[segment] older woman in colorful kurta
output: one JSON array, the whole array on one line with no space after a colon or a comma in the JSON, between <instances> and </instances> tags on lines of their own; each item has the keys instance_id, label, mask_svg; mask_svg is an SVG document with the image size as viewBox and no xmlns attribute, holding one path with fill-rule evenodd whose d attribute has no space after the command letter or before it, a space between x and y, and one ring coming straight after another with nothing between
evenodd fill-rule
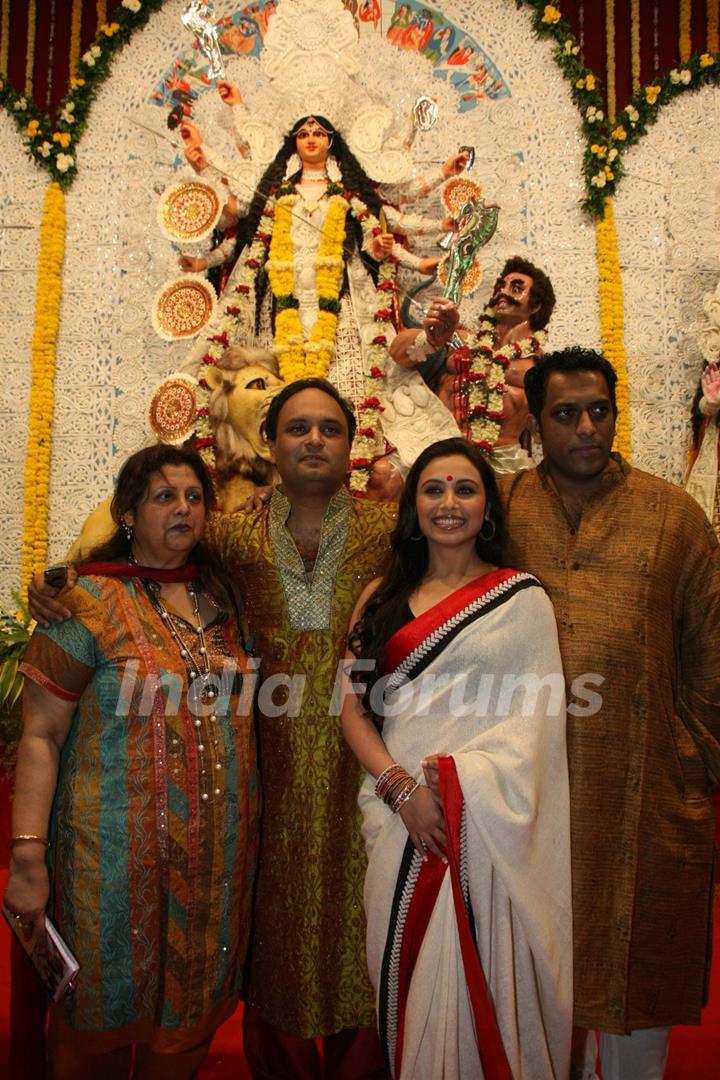
<instances>
[{"instance_id":1,"label":"older woman in colorful kurta","mask_svg":"<svg viewBox=\"0 0 720 1080\"><path fill-rule=\"evenodd\" d=\"M46 906L81 966L75 993L52 1009L49 1056L55 1077L127 1074L135 1043L134 1077L193 1076L217 1026L235 1009L243 971L256 852L258 793L250 702L237 699L246 662L233 609L208 567L200 542L211 488L200 458L172 447L156 446L135 454L122 469L113 505L116 534L81 570L77 585L61 596L73 618L34 633L25 661L24 731L19 753L7 906L25 929L41 929ZM45 865L46 839L52 839L50 871Z\"/></svg>"}]
</instances>

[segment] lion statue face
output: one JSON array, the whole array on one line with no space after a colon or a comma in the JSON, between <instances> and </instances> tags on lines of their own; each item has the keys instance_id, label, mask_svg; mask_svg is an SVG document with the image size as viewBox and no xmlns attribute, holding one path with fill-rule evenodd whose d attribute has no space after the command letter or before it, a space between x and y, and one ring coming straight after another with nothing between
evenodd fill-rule
<instances>
[{"instance_id":1,"label":"lion statue face","mask_svg":"<svg viewBox=\"0 0 720 1080\"><path fill-rule=\"evenodd\" d=\"M277 375L277 365L273 354L265 351L235 346L226 351L218 365L207 369L203 374L212 392L209 408L210 417L213 422L218 453L218 470L236 472L246 476L267 472L259 463L269 463L269 450L261 430L271 401L284 385Z\"/></svg>"}]
</instances>

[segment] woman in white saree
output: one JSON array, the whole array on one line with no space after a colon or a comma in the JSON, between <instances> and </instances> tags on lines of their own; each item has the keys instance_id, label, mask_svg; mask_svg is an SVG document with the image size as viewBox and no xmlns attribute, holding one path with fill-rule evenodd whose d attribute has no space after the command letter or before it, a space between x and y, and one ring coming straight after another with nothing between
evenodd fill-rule
<instances>
[{"instance_id":1,"label":"woman in white saree","mask_svg":"<svg viewBox=\"0 0 720 1080\"><path fill-rule=\"evenodd\" d=\"M343 702L344 735L369 773L359 795L369 860L365 890L370 974L376 988L380 1034L393 1077L455 1080L564 1080L568 1074L572 1021L572 960L568 790L565 742L564 683L552 606L537 579L499 566L503 534L502 509L492 471L476 448L461 439L447 439L424 450L408 474L388 572L365 589L351 623L351 657L366 660ZM368 674L369 661L377 661L377 672Z\"/></svg>"}]
</instances>

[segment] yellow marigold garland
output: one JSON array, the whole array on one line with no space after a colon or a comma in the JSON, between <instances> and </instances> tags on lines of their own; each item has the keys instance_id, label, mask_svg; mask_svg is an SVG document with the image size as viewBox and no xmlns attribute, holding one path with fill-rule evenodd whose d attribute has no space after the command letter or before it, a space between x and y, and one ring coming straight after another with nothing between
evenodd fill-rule
<instances>
[{"instance_id":1,"label":"yellow marigold garland","mask_svg":"<svg viewBox=\"0 0 720 1080\"><path fill-rule=\"evenodd\" d=\"M319 307L316 321L306 342L294 293L294 256L291 231L293 210L300 198L295 191L279 195L275 208L275 220L266 268L271 289L278 303L274 341L281 376L286 383L307 377L327 377L335 346L339 300L343 271L343 246L346 234L345 223L348 210L348 201L339 193L330 194L317 254L315 259L316 285Z\"/></svg>"},{"instance_id":2,"label":"yellow marigold garland","mask_svg":"<svg viewBox=\"0 0 720 1080\"><path fill-rule=\"evenodd\" d=\"M47 529L52 423L54 403L53 395L56 357L56 345L59 322L66 222L64 193L55 181L47 188L41 221L34 331L31 348L32 378L29 409L27 450L24 479L24 521L22 555L22 590L23 594L33 573L46 565Z\"/></svg>"},{"instance_id":3,"label":"yellow marigold garland","mask_svg":"<svg viewBox=\"0 0 720 1080\"><path fill-rule=\"evenodd\" d=\"M601 337L604 354L612 364L618 376L616 391L618 410L615 441L615 449L629 460L631 451L631 437L628 383L624 342L624 319L623 292L613 202L609 196L604 199L604 216L596 220L596 241L599 281Z\"/></svg>"}]
</instances>

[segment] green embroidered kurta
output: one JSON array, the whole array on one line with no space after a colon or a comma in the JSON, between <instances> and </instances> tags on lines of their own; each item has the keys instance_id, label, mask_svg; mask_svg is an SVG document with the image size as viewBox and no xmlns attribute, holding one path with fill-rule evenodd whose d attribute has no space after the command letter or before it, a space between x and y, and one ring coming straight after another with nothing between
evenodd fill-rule
<instances>
[{"instance_id":1,"label":"green embroidered kurta","mask_svg":"<svg viewBox=\"0 0 720 1080\"><path fill-rule=\"evenodd\" d=\"M329 503L314 573L308 576L285 524L290 504L281 491L275 491L268 510L211 518L207 536L225 563L241 595L262 667L258 705L260 766L264 805L247 1000L272 1024L302 1037L319 1037L347 1028L374 1025L374 997L367 973L362 895L366 864L357 799L363 771L342 738L339 703L331 709L338 665L346 650L348 623L360 591L379 573L388 551L388 536L394 525L394 509L380 504L352 499L343 488ZM278 685L278 676L294 679L291 689Z\"/></svg>"},{"instance_id":2,"label":"green embroidered kurta","mask_svg":"<svg viewBox=\"0 0 720 1080\"><path fill-rule=\"evenodd\" d=\"M684 491L619 460L620 469L609 468L599 491L586 506L576 529L542 466L498 480L508 511L508 563L538 576L554 604L571 711L568 722L574 934L575 1019L578 1024L611 1032L699 1021L709 963L714 823L708 767L720 766L720 573L717 542L702 510ZM572 683L589 673L602 677L589 688L603 697L597 712L582 707L588 696Z\"/></svg>"}]
</instances>

